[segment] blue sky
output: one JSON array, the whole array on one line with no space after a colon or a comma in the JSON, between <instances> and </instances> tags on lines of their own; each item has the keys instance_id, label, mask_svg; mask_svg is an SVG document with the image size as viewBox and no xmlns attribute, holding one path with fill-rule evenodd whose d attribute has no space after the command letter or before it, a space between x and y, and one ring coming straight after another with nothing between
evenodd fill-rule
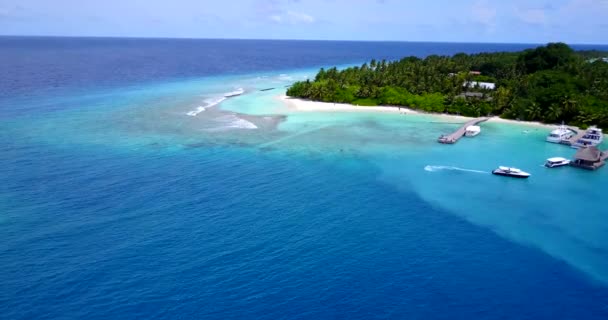
<instances>
[{"instance_id":1,"label":"blue sky","mask_svg":"<svg viewBox=\"0 0 608 320\"><path fill-rule=\"evenodd\" d=\"M457 0L232 0L172 0L168 1L144 0L0 0L0 34L11 35L121 36L150 37L235 38L353 40L451 41L542 43L552 41L601 44L608 44L608 0Z\"/></svg>"}]
</instances>

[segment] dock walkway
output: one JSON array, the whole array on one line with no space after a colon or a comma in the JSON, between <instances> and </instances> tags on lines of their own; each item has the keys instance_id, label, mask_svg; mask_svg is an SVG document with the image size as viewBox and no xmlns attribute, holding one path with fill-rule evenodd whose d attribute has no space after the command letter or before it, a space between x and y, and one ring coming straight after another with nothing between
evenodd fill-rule
<instances>
[{"instance_id":1,"label":"dock walkway","mask_svg":"<svg viewBox=\"0 0 608 320\"><path fill-rule=\"evenodd\" d=\"M560 141L560 144L570 145L570 146L580 139L586 134L586 130L582 130L578 128L568 128L571 130L577 133L574 136L569 139Z\"/></svg>"},{"instance_id":2,"label":"dock walkway","mask_svg":"<svg viewBox=\"0 0 608 320\"><path fill-rule=\"evenodd\" d=\"M462 125L459 129L452 133L448 135L443 135L438 138L438 142L440 143L447 144L453 144L455 143L461 138L465 135L466 129L466 128L470 126L477 125L482 122L486 121L490 119L489 117L481 117L469 121Z\"/></svg>"}]
</instances>

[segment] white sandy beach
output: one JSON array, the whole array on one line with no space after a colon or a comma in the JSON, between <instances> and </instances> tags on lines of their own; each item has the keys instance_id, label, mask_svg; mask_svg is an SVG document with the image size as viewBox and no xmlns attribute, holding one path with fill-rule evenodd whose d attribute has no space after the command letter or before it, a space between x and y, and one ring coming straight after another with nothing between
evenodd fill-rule
<instances>
[{"instance_id":1,"label":"white sandy beach","mask_svg":"<svg viewBox=\"0 0 608 320\"><path fill-rule=\"evenodd\" d=\"M470 120L470 117L456 115L444 114L426 113L408 108L404 107L390 106L375 106L371 107L365 106L357 106L348 104L320 102L293 98L283 95L277 98L285 103L289 110L293 111L308 112L373 112L420 115L425 114L448 120L459 120L463 121ZM552 128L558 127L556 125L545 124L538 122L533 122L505 119L498 117L493 117L488 120L490 122L521 125L533 127Z\"/></svg>"},{"instance_id":2,"label":"white sandy beach","mask_svg":"<svg viewBox=\"0 0 608 320\"><path fill-rule=\"evenodd\" d=\"M289 109L294 111L313 112L377 112L390 113L413 114L420 114L420 112L415 110L404 107L388 106L377 106L371 107L357 106L349 104L320 102L293 98L283 95L278 98L286 103Z\"/></svg>"}]
</instances>

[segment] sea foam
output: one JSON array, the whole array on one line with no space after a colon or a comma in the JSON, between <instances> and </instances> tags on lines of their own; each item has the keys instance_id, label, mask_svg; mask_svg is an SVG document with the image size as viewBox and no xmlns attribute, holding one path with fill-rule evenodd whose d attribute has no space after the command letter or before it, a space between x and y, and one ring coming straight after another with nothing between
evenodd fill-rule
<instances>
[{"instance_id":1,"label":"sea foam","mask_svg":"<svg viewBox=\"0 0 608 320\"><path fill-rule=\"evenodd\" d=\"M186 113L189 116L195 116L202 112L204 112L206 109L206 107L202 106L200 106L193 110Z\"/></svg>"},{"instance_id":2,"label":"sea foam","mask_svg":"<svg viewBox=\"0 0 608 320\"><path fill-rule=\"evenodd\" d=\"M226 100L226 98L224 97L219 97L217 98L204 100L205 104L204 106L199 106L194 110L190 111L186 113L188 116L196 116L202 112L206 111L207 109L215 106Z\"/></svg>"},{"instance_id":3,"label":"sea foam","mask_svg":"<svg viewBox=\"0 0 608 320\"><path fill-rule=\"evenodd\" d=\"M213 119L217 122L221 123L221 126L213 128L207 129L205 130L210 131L224 131L234 129L247 129L245 130L259 129L255 124L251 122L241 118L234 114L230 114L226 115Z\"/></svg>"},{"instance_id":4,"label":"sea foam","mask_svg":"<svg viewBox=\"0 0 608 320\"><path fill-rule=\"evenodd\" d=\"M253 123L244 119L237 117L239 116L233 115L229 115L224 117L226 119L226 123L225 127L227 128L244 129L257 129L258 127Z\"/></svg>"},{"instance_id":5,"label":"sea foam","mask_svg":"<svg viewBox=\"0 0 608 320\"><path fill-rule=\"evenodd\" d=\"M243 88L239 88L235 90L230 92L225 93L224 96L226 98L237 96L242 94L246 91Z\"/></svg>"}]
</instances>

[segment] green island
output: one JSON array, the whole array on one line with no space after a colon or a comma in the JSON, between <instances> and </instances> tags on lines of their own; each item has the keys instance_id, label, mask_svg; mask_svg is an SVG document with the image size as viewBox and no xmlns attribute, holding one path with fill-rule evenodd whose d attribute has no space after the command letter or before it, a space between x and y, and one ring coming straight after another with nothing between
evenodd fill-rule
<instances>
[{"instance_id":1,"label":"green island","mask_svg":"<svg viewBox=\"0 0 608 320\"><path fill-rule=\"evenodd\" d=\"M505 52L470 54L461 53L450 56L431 55L423 59L412 56L396 61L373 60L360 66L339 70L335 68L320 70L313 81L309 80L294 83L287 91L288 96L316 101L352 104L362 106L386 105L391 106L402 106L427 112L457 114L474 117L492 115L513 119L551 123L564 122L582 127L594 125L608 129L608 58L608 53L599 51L575 51L565 43L551 43L544 46L519 52Z\"/></svg>"}]
</instances>

